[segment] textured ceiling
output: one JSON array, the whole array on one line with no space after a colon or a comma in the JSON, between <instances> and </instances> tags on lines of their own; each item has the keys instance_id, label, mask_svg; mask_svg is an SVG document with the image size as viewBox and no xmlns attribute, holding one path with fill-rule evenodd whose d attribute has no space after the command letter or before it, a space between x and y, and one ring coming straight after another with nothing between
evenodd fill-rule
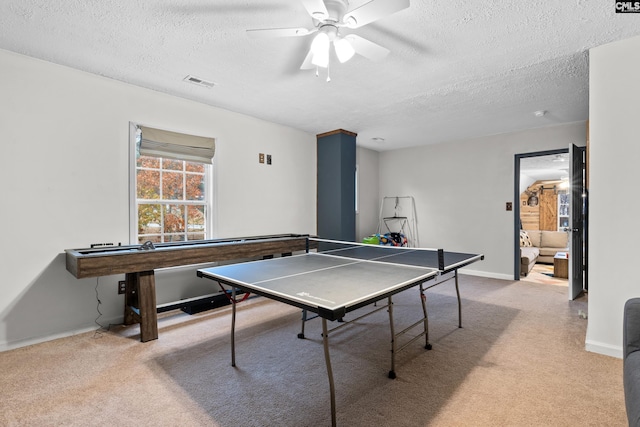
<instances>
[{"instance_id":1,"label":"textured ceiling","mask_svg":"<svg viewBox=\"0 0 640 427\"><path fill-rule=\"evenodd\" d=\"M526 176L533 180L555 180L569 177L570 158L568 153L564 153L562 154L548 155L524 158L520 159L520 170L521 174Z\"/></svg>"},{"instance_id":2,"label":"textured ceiling","mask_svg":"<svg viewBox=\"0 0 640 427\"><path fill-rule=\"evenodd\" d=\"M358 29L343 32L353 32L391 50L391 54L378 63L356 55L350 62L331 66L331 82L325 82L326 72L317 77L314 70L299 71L312 37L256 39L247 37L246 29L312 26L311 18L298 0L64 0L1 0L0 5L0 48L245 114L317 134L340 128L358 133L357 144L380 151L489 135L588 119L588 48L640 34L640 14L615 14L613 0L531 0L526 2L438 0L434 1L412 0L409 8ZM182 81L188 74L216 83L214 88L205 88ZM544 117L533 116L536 110L546 110ZM351 0L351 8L367 1Z\"/></svg>"}]
</instances>

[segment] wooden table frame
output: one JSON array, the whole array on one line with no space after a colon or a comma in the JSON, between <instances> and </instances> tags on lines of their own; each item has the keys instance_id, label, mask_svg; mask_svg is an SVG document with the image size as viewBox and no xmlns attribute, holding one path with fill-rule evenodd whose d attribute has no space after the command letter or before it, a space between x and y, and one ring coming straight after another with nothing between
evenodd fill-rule
<instances>
[{"instance_id":1,"label":"wooden table frame","mask_svg":"<svg viewBox=\"0 0 640 427\"><path fill-rule=\"evenodd\" d=\"M265 257L307 250L308 246L308 235L288 234L212 240L155 244L155 250L141 250L139 245L84 249L74 249L66 250L66 269L78 279L119 274L125 274L124 324L140 323L140 341L145 342L158 338L157 311L155 281L155 270L161 268Z\"/></svg>"}]
</instances>

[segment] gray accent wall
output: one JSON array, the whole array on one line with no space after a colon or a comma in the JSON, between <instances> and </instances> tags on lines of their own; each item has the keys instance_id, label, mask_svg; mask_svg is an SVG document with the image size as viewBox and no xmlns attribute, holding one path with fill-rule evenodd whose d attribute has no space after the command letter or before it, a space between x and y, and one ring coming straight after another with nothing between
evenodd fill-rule
<instances>
[{"instance_id":1,"label":"gray accent wall","mask_svg":"<svg viewBox=\"0 0 640 427\"><path fill-rule=\"evenodd\" d=\"M336 132L318 136L317 141L317 229L319 237L331 239L352 241L356 238L355 201L356 138L352 133Z\"/></svg>"}]
</instances>

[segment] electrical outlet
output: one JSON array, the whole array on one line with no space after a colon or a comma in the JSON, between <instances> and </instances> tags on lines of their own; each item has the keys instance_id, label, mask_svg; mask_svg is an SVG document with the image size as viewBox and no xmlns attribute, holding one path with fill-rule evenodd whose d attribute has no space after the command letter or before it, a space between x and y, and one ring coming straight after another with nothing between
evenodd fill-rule
<instances>
[{"instance_id":1,"label":"electrical outlet","mask_svg":"<svg viewBox=\"0 0 640 427\"><path fill-rule=\"evenodd\" d=\"M259 163L262 163L260 164L264 163L265 159L264 158L264 153L259 153Z\"/></svg>"},{"instance_id":2,"label":"electrical outlet","mask_svg":"<svg viewBox=\"0 0 640 427\"><path fill-rule=\"evenodd\" d=\"M118 294L125 294L126 290L126 281L118 281Z\"/></svg>"}]
</instances>

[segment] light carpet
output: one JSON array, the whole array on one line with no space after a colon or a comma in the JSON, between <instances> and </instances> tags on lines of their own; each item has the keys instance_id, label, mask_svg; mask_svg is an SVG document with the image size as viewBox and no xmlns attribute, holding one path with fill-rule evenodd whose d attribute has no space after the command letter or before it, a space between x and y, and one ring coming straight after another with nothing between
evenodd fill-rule
<instances>
[{"instance_id":1,"label":"light carpet","mask_svg":"<svg viewBox=\"0 0 640 427\"><path fill-rule=\"evenodd\" d=\"M330 335L331 355L336 383L337 417L339 426L626 426L621 360L584 351L586 320L578 315L579 310L587 312L587 296L567 302L566 287L461 276L460 285L463 302L463 328L457 328L457 305L452 282L427 291L432 351L425 350L421 339L397 355L396 380L387 379L390 364L388 314L384 310ZM330 426L329 391L318 318L306 324L306 340L298 339L300 313L297 309L262 298L252 298L238 307L237 368L230 367L230 307L225 307L194 316L174 311L159 320L159 340L140 344L138 326L116 327L109 332L84 334L0 353L0 426L105 426L110 425L161 426ZM396 295L394 309L399 329L414 322L421 312L417 288Z\"/></svg>"}]
</instances>

